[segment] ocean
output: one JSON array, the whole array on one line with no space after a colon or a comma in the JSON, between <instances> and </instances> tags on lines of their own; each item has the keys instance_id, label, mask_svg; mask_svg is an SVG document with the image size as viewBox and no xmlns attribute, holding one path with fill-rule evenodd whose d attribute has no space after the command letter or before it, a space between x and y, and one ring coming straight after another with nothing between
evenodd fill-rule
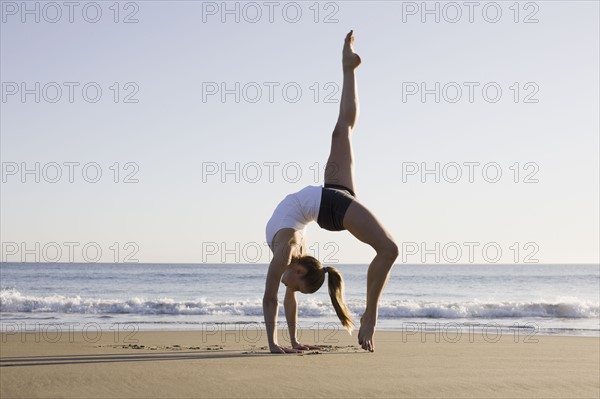
<instances>
[{"instance_id":1,"label":"ocean","mask_svg":"<svg viewBox=\"0 0 600 399\"><path fill-rule=\"evenodd\" d=\"M91 325L104 329L127 326L142 330L200 330L211 324L233 328L242 325L263 328L262 298L268 264L96 264L0 263L0 321L3 332L35 330L41 326L67 326L73 330L85 330ZM378 330L411 330L470 329L502 331L521 331L533 334L544 334L600 336L599 304L600 300L600 265L545 265L541 264L485 265L402 265L395 265L379 304ZM338 328L339 324L324 285L317 293L310 295L298 294L298 310L299 328ZM341 265L334 265L344 275L346 302L357 323L365 307L367 265ZM285 323L282 303L284 290L283 284L280 290L280 304L279 323Z\"/></svg>"}]
</instances>

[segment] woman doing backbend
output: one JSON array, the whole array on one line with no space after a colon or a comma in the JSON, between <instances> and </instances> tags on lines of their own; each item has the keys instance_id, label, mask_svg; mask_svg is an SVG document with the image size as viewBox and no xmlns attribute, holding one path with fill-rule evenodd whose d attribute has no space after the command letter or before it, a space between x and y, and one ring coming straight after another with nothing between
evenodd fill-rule
<instances>
[{"instance_id":1,"label":"woman doing backbend","mask_svg":"<svg viewBox=\"0 0 600 399\"><path fill-rule=\"evenodd\" d=\"M343 279L338 270L332 267L323 267L318 260L304 253L307 246L303 235L307 224L315 220L321 228L332 231L347 230L359 240L368 244L377 252L369 266L367 276L366 308L360 320L358 342L364 350L374 351L374 335L378 314L378 301L387 281L392 266L398 255L398 248L392 237L370 211L355 196L353 156L351 137L358 113L355 70L361 63L361 59L353 50L354 37L351 30L345 38L342 57L343 75L343 87L338 119L332 134L331 150L325 169L324 186L309 186L284 198L276 208L266 227L266 239L274 254L267 273L263 305L269 348L272 353L291 353L319 347L299 344L296 339L297 310L296 291L307 294L316 292L324 282L327 274L329 294L336 312L343 326L351 333L354 325L343 298ZM280 282L286 286L284 308L291 339L292 349L278 345L276 330L278 307L278 290Z\"/></svg>"}]
</instances>

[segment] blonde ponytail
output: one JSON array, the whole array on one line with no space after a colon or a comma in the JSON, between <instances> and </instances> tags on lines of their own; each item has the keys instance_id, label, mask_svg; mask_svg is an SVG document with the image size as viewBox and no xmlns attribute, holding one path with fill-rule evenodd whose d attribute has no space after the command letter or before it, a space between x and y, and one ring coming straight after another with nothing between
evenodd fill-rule
<instances>
[{"instance_id":1,"label":"blonde ponytail","mask_svg":"<svg viewBox=\"0 0 600 399\"><path fill-rule=\"evenodd\" d=\"M347 307L344 302L344 294L343 279L338 270L332 267L328 267L327 269L328 275L328 290L333 306L338 317L345 329L351 334L354 328L354 325Z\"/></svg>"}]
</instances>

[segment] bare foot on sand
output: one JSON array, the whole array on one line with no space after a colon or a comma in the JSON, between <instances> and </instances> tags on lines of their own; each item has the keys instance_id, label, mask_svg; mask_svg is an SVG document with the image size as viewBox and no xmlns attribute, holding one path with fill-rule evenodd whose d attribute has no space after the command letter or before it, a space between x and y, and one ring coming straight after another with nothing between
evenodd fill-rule
<instances>
[{"instance_id":1,"label":"bare foot on sand","mask_svg":"<svg viewBox=\"0 0 600 399\"><path fill-rule=\"evenodd\" d=\"M361 324L358 335L358 341L362 348L371 352L375 351L374 350L374 340L373 338L375 330L376 320L372 320L364 315L361 318Z\"/></svg>"}]
</instances>

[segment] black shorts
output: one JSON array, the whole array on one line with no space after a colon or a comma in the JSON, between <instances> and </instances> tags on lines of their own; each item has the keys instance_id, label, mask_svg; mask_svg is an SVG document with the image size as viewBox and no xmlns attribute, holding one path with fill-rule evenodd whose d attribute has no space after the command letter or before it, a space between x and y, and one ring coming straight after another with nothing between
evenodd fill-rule
<instances>
[{"instance_id":1,"label":"black shorts","mask_svg":"<svg viewBox=\"0 0 600 399\"><path fill-rule=\"evenodd\" d=\"M317 220L318 225L322 228L331 231L341 231L346 229L343 225L343 220L348 207L354 200L356 196L354 192L348 188L341 185L333 184L325 184L322 190L318 219Z\"/></svg>"}]
</instances>

